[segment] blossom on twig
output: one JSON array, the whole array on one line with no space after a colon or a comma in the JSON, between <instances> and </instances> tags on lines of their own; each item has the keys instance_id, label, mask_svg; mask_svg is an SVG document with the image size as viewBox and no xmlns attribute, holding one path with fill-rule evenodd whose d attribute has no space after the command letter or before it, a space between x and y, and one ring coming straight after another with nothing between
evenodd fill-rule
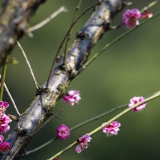
<instances>
[{"instance_id":1,"label":"blossom on twig","mask_svg":"<svg viewBox=\"0 0 160 160\"><path fill-rule=\"evenodd\" d=\"M5 152L9 150L11 148L10 143L6 142L4 142L0 144L0 152Z\"/></svg>"},{"instance_id":2,"label":"blossom on twig","mask_svg":"<svg viewBox=\"0 0 160 160\"><path fill-rule=\"evenodd\" d=\"M63 124L61 124L57 129L57 134L58 138L62 139L60 140L65 140L69 137L70 133L70 129L68 128L69 127Z\"/></svg>"},{"instance_id":3,"label":"blossom on twig","mask_svg":"<svg viewBox=\"0 0 160 160\"><path fill-rule=\"evenodd\" d=\"M126 27L127 28L131 28L136 26L140 24L139 23L138 19L141 18L141 12L137 9L130 9L132 10L128 9L123 13L123 16L122 21L124 25L125 23Z\"/></svg>"},{"instance_id":4,"label":"blossom on twig","mask_svg":"<svg viewBox=\"0 0 160 160\"><path fill-rule=\"evenodd\" d=\"M82 137L78 139L78 145L77 145L75 150L76 150L77 153L81 153L83 150L88 148L88 144L92 139L89 135L88 133L82 136Z\"/></svg>"},{"instance_id":5,"label":"blossom on twig","mask_svg":"<svg viewBox=\"0 0 160 160\"><path fill-rule=\"evenodd\" d=\"M5 115L7 114L1 113L0 116L0 132L3 133L9 130L10 128L10 126L8 125L12 120L8 117L10 116Z\"/></svg>"},{"instance_id":6,"label":"blossom on twig","mask_svg":"<svg viewBox=\"0 0 160 160\"><path fill-rule=\"evenodd\" d=\"M70 90L70 92L69 90L63 98L63 101L72 106L76 104L74 103L78 103L81 99L79 91L75 90Z\"/></svg>"},{"instance_id":7,"label":"blossom on twig","mask_svg":"<svg viewBox=\"0 0 160 160\"><path fill-rule=\"evenodd\" d=\"M137 103L142 102L145 98L141 96L142 97L134 97L131 99L130 100L130 104L127 106L131 107ZM144 103L134 108L133 111L136 112L144 109L147 103Z\"/></svg>"},{"instance_id":8,"label":"blossom on twig","mask_svg":"<svg viewBox=\"0 0 160 160\"><path fill-rule=\"evenodd\" d=\"M0 101L0 114L5 112L8 107L9 107L9 103L7 102Z\"/></svg>"},{"instance_id":9,"label":"blossom on twig","mask_svg":"<svg viewBox=\"0 0 160 160\"><path fill-rule=\"evenodd\" d=\"M135 9L127 9L123 14L122 23L123 21L123 24L127 27L125 28L129 28L129 29L139 25L139 19L147 19L152 17L153 15L154 14L149 11L145 11L141 13L138 9L134 8Z\"/></svg>"},{"instance_id":10,"label":"blossom on twig","mask_svg":"<svg viewBox=\"0 0 160 160\"><path fill-rule=\"evenodd\" d=\"M119 130L121 130L119 128L121 125L119 122L115 121L113 122L112 122L108 125L106 126L102 129L104 133L108 134L106 135L108 136L117 135Z\"/></svg>"},{"instance_id":11,"label":"blossom on twig","mask_svg":"<svg viewBox=\"0 0 160 160\"><path fill-rule=\"evenodd\" d=\"M153 13L149 11L145 10L147 11L142 12L141 15L141 19L147 19L153 17Z\"/></svg>"}]
</instances>

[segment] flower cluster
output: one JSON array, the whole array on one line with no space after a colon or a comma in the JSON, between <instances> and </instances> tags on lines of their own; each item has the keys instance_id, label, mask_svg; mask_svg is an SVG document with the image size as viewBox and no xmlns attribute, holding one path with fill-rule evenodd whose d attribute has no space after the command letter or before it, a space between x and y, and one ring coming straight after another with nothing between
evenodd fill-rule
<instances>
[{"instance_id":1,"label":"flower cluster","mask_svg":"<svg viewBox=\"0 0 160 160\"><path fill-rule=\"evenodd\" d=\"M112 122L108 125L103 128L103 132L107 134L106 135L110 136L115 135L117 135L119 130L121 130L119 128L121 125L119 122L115 121L113 122ZM104 124L103 122L102 126Z\"/></svg>"},{"instance_id":2,"label":"flower cluster","mask_svg":"<svg viewBox=\"0 0 160 160\"><path fill-rule=\"evenodd\" d=\"M6 142L3 142L4 138L1 134L0 137L1 135L0 140L0 151L1 153L4 152L8 151L11 147L10 148L10 143Z\"/></svg>"},{"instance_id":3,"label":"flower cluster","mask_svg":"<svg viewBox=\"0 0 160 160\"><path fill-rule=\"evenodd\" d=\"M149 18L153 15L149 15L152 13L147 12L141 13L136 9L132 9L134 10L127 10L124 14L123 23L126 24L127 28L130 28L139 24L140 23L136 20L139 18ZM117 135L120 129L119 128L121 125L122 124L116 121L114 121L107 125L105 127L105 123L101 124L104 126L102 129L104 133L108 136ZM69 90L63 98L63 102L64 101L72 106L76 103L78 103L81 98L80 95L79 91L73 90ZM87 133L77 140L77 145L75 149L75 150L78 154L87 149L89 145L88 144L92 139L89 135L88 133ZM69 137L70 133L68 126L61 124L57 129L57 137L63 140L67 139ZM134 98L130 99L130 103L127 107L131 107L137 103L142 102L144 99L144 97L140 96L142 97L132 97ZM145 108L146 104L147 103L144 103L134 108L133 111L139 111ZM58 158L55 158L55 160L58 160Z\"/></svg>"},{"instance_id":4,"label":"flower cluster","mask_svg":"<svg viewBox=\"0 0 160 160\"><path fill-rule=\"evenodd\" d=\"M69 90L63 98L63 101L72 106L76 104L74 103L78 103L81 99L79 91L75 90L70 90L70 92Z\"/></svg>"},{"instance_id":5,"label":"flower cluster","mask_svg":"<svg viewBox=\"0 0 160 160\"><path fill-rule=\"evenodd\" d=\"M9 123L12 121L9 116L5 114L6 109L10 106L9 105L8 102L6 102L0 101L0 132L3 133L7 132L10 128ZM5 152L9 150L10 148L10 143L6 142L3 142L4 138L1 134L0 136L0 152Z\"/></svg>"},{"instance_id":6,"label":"flower cluster","mask_svg":"<svg viewBox=\"0 0 160 160\"><path fill-rule=\"evenodd\" d=\"M77 142L79 144L75 147L77 148L75 149L77 153L81 153L83 150L88 148L88 144L92 139L89 135L88 133L84 135L80 138L79 138Z\"/></svg>"},{"instance_id":7,"label":"flower cluster","mask_svg":"<svg viewBox=\"0 0 160 160\"><path fill-rule=\"evenodd\" d=\"M127 9L123 14L122 23L123 21L123 23L126 27L127 28L131 28L136 26L139 25L139 19L144 19L151 18L153 15L151 12L147 11L142 12L142 13L137 9Z\"/></svg>"},{"instance_id":8,"label":"flower cluster","mask_svg":"<svg viewBox=\"0 0 160 160\"><path fill-rule=\"evenodd\" d=\"M6 102L0 101L0 132L3 133L9 130L10 128L10 126L8 124L12 121L9 116L8 117L5 113L6 110L9 106L10 105Z\"/></svg>"},{"instance_id":9,"label":"flower cluster","mask_svg":"<svg viewBox=\"0 0 160 160\"><path fill-rule=\"evenodd\" d=\"M142 97L134 97L131 99L130 100L130 104L127 106L131 107L137 103L142 102L145 98L141 96ZM141 110L144 109L147 103L144 103L134 108L133 111L136 112Z\"/></svg>"},{"instance_id":10,"label":"flower cluster","mask_svg":"<svg viewBox=\"0 0 160 160\"><path fill-rule=\"evenodd\" d=\"M70 133L70 129L68 128L69 127L63 124L61 124L57 129L57 137L61 139L61 140L65 140L69 137Z\"/></svg>"}]
</instances>

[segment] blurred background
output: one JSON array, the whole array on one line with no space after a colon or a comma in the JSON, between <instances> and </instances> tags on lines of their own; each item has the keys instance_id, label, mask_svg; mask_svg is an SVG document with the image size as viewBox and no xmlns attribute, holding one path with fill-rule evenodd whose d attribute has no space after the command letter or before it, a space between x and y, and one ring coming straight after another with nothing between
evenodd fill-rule
<instances>
[{"instance_id":1,"label":"blurred background","mask_svg":"<svg viewBox=\"0 0 160 160\"><path fill-rule=\"evenodd\" d=\"M31 143L27 149L29 150L39 146L52 138L56 135L56 128L63 123L71 127L86 120L122 104L129 103L130 98L134 96L147 96L159 90L160 82L160 22L160 16L137 29L106 51L82 73L72 82L68 89L75 89L80 91L82 99L79 104L72 107L68 106L60 100L53 111L56 112L62 109L64 110L60 115L64 120L54 118L42 129L34 136ZM160 127L159 123L160 119L160 98L148 103L146 108L142 112L138 113L130 112L118 120L122 124L118 136L107 138L104 133L100 132L94 136L89 148L80 154L77 154L73 148L59 158L63 160L95 160L99 159L116 160L152 160L160 160ZM54 57L61 41L68 29L72 19L78 0L49 0L41 6L32 19L30 26L37 24L59 8L64 5L68 10L68 12L62 13L42 28L34 32L34 37L30 38L25 35L20 41L30 61L39 84L43 84L46 80ZM25 111L35 97L35 88L27 66L19 48L15 47L10 57L16 57L19 61L19 65L9 66L7 72L6 82L12 94L21 113ZM121 111L117 111L97 121L91 123L71 133L70 138L64 141L58 140L47 147L37 152L22 159L25 160L31 159L38 160L44 160L52 156L84 134L89 132ZM121 27L120 29L106 33L91 52L91 56L102 48L102 47L127 30L125 27ZM85 14L75 26L73 30L72 43L76 34L83 26L90 16L92 12L92 10ZM132 5L128 7L141 9L152 1L148 0L134 0ZM96 3L96 0L84 1L80 10L80 14L87 8ZM10 101L5 92L4 101L10 102L10 107L6 112L16 114ZM113 24L121 24L122 12L114 19ZM150 9L154 14L159 12L160 4ZM11 129L14 129L15 121L11 125Z\"/></svg>"}]
</instances>

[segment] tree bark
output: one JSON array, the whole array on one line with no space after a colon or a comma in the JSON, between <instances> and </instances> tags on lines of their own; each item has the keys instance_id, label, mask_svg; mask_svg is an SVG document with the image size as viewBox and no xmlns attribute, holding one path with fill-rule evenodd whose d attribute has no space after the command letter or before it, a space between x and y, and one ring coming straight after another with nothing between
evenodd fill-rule
<instances>
[{"instance_id":1,"label":"tree bark","mask_svg":"<svg viewBox=\"0 0 160 160\"><path fill-rule=\"evenodd\" d=\"M78 75L82 65L86 62L90 54L90 52L93 47L102 36L105 32L110 30L110 25L112 20L115 16L117 14L121 11L124 6L126 0L109 0L105 1L95 8L94 12L88 21L85 25L77 34L77 36L74 42L70 48L67 55L67 71L63 67L63 56L58 60L57 65L53 71L50 78L48 86L48 90L42 90L35 98L30 106L21 117L16 128L12 132L9 136L8 141L11 145L11 149L6 155L6 153L0 156L0 160L14 160L18 159L23 156L25 156L25 148L29 143L34 134L42 127L52 114L52 110L55 106L57 101L62 97L71 81ZM1 44L6 45L1 48L7 48L8 45L7 42ZM41 87L45 89L46 83ZM10 50L6 49L4 53ZM19 33L15 36L18 38ZM0 56L2 50L0 48ZM13 46L8 48L14 47Z\"/></svg>"},{"instance_id":2,"label":"tree bark","mask_svg":"<svg viewBox=\"0 0 160 160\"><path fill-rule=\"evenodd\" d=\"M0 11L0 66L4 63L5 59L5 58L11 51L16 44L17 40L25 33L27 32L29 22L31 18L37 9L40 5L41 4L47 0L5 0L2 5Z\"/></svg>"}]
</instances>

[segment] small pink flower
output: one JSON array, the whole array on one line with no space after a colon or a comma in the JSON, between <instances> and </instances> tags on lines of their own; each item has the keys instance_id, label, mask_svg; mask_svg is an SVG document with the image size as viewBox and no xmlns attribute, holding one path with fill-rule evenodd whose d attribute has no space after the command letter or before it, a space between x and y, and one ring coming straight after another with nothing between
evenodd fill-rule
<instances>
[{"instance_id":1,"label":"small pink flower","mask_svg":"<svg viewBox=\"0 0 160 160\"><path fill-rule=\"evenodd\" d=\"M112 122L108 125L103 128L103 132L107 134L108 136L117 135L119 130L121 130L119 128L121 125L119 122L115 121L113 122Z\"/></svg>"},{"instance_id":2,"label":"small pink flower","mask_svg":"<svg viewBox=\"0 0 160 160\"><path fill-rule=\"evenodd\" d=\"M60 160L62 159L56 158L52 159L55 160Z\"/></svg>"},{"instance_id":3,"label":"small pink flower","mask_svg":"<svg viewBox=\"0 0 160 160\"><path fill-rule=\"evenodd\" d=\"M0 144L0 152L4 152L8 151L11 147L10 148L10 143L6 142L4 142Z\"/></svg>"},{"instance_id":4,"label":"small pink flower","mask_svg":"<svg viewBox=\"0 0 160 160\"><path fill-rule=\"evenodd\" d=\"M83 150L88 148L88 144L92 139L89 135L88 133L86 134L80 138L78 140L78 145L76 147L76 149L75 149L78 154L82 152Z\"/></svg>"},{"instance_id":5,"label":"small pink flower","mask_svg":"<svg viewBox=\"0 0 160 160\"><path fill-rule=\"evenodd\" d=\"M3 142L4 138L1 134L0 137L0 144Z\"/></svg>"},{"instance_id":6,"label":"small pink flower","mask_svg":"<svg viewBox=\"0 0 160 160\"><path fill-rule=\"evenodd\" d=\"M10 128L11 127L7 124L10 123L12 120L9 118L10 117L5 114L0 114L0 132L3 133L9 130Z\"/></svg>"},{"instance_id":7,"label":"small pink flower","mask_svg":"<svg viewBox=\"0 0 160 160\"><path fill-rule=\"evenodd\" d=\"M92 139L87 132L85 135L84 135L80 138L78 140L80 143L83 142L89 143Z\"/></svg>"},{"instance_id":8,"label":"small pink flower","mask_svg":"<svg viewBox=\"0 0 160 160\"><path fill-rule=\"evenodd\" d=\"M57 134L58 138L62 139L60 140L65 140L69 137L70 133L70 129L68 128L69 127L63 124L61 124L57 129Z\"/></svg>"},{"instance_id":9,"label":"small pink flower","mask_svg":"<svg viewBox=\"0 0 160 160\"><path fill-rule=\"evenodd\" d=\"M0 101L0 106L2 106L6 108L10 107L9 106L9 103L7 102Z\"/></svg>"},{"instance_id":10,"label":"small pink flower","mask_svg":"<svg viewBox=\"0 0 160 160\"><path fill-rule=\"evenodd\" d=\"M9 103L7 102L0 101L0 113L3 113L7 110L5 109L9 107Z\"/></svg>"},{"instance_id":11,"label":"small pink flower","mask_svg":"<svg viewBox=\"0 0 160 160\"><path fill-rule=\"evenodd\" d=\"M152 13L149 11L145 11L141 13L141 19L147 19L153 17L153 13Z\"/></svg>"},{"instance_id":12,"label":"small pink flower","mask_svg":"<svg viewBox=\"0 0 160 160\"><path fill-rule=\"evenodd\" d=\"M141 18L141 14L139 10L137 9L130 9L132 10L128 9L123 13L123 16L122 21L124 25L125 23L126 27L127 28L131 28L136 26L139 25L139 21L137 19Z\"/></svg>"},{"instance_id":13,"label":"small pink flower","mask_svg":"<svg viewBox=\"0 0 160 160\"><path fill-rule=\"evenodd\" d=\"M81 99L79 91L74 90L70 90L70 92L69 90L63 98L63 101L67 103L72 106L76 103L78 103L80 100Z\"/></svg>"},{"instance_id":14,"label":"small pink flower","mask_svg":"<svg viewBox=\"0 0 160 160\"><path fill-rule=\"evenodd\" d=\"M142 101L146 99L145 98L141 96L142 97L134 97L131 99L130 100L130 104L127 106L131 107L137 103ZM144 103L133 109L133 111L136 111L134 112L139 111L143 109L144 109L147 103Z\"/></svg>"}]
</instances>

